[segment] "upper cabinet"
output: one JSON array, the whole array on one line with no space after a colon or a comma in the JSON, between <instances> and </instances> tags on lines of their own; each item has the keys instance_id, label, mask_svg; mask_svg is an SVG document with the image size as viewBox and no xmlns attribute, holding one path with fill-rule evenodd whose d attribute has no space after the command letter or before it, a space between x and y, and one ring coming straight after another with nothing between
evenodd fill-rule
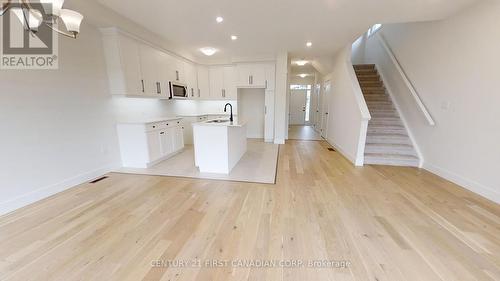
<instances>
[{"instance_id":1,"label":"upper cabinet","mask_svg":"<svg viewBox=\"0 0 500 281\"><path fill-rule=\"evenodd\" d=\"M168 81L165 77L166 73L166 65L168 62L168 57L162 52L148 45L142 44L140 46L140 57L142 77L141 84L143 84L143 92L148 96L156 96L162 98L168 98Z\"/></svg>"},{"instance_id":2,"label":"upper cabinet","mask_svg":"<svg viewBox=\"0 0 500 281\"><path fill-rule=\"evenodd\" d=\"M185 84L187 85L188 91L188 99L197 99L198 97L198 80L197 76L198 76L196 65L193 64L188 62L184 62L184 66L183 68L185 72Z\"/></svg>"},{"instance_id":3,"label":"upper cabinet","mask_svg":"<svg viewBox=\"0 0 500 281\"><path fill-rule=\"evenodd\" d=\"M262 88L273 92L275 88L275 63L243 63L235 65L209 66L198 65L164 51L115 28L102 28L104 48L109 80L110 90L113 95L121 95L133 97L142 97L168 99L170 95L169 83L173 82L186 85L188 89L188 99L217 100L237 100L237 88Z\"/></svg>"},{"instance_id":4,"label":"upper cabinet","mask_svg":"<svg viewBox=\"0 0 500 281\"><path fill-rule=\"evenodd\" d=\"M210 99L228 99L233 100L237 99L237 90L235 81L236 79L236 71L234 66L210 66L209 69L210 91Z\"/></svg>"},{"instance_id":5,"label":"upper cabinet","mask_svg":"<svg viewBox=\"0 0 500 281\"><path fill-rule=\"evenodd\" d=\"M210 85L209 70L207 66L199 66L198 65L197 70L198 90L196 98L199 99L210 99Z\"/></svg>"},{"instance_id":6,"label":"upper cabinet","mask_svg":"<svg viewBox=\"0 0 500 281\"><path fill-rule=\"evenodd\" d=\"M274 89L274 64L268 63L241 63L236 66L237 77L236 84L237 88L262 88L272 90ZM272 89L269 87L272 86Z\"/></svg>"},{"instance_id":7,"label":"upper cabinet","mask_svg":"<svg viewBox=\"0 0 500 281\"><path fill-rule=\"evenodd\" d=\"M145 95L143 88L143 80L141 72L140 51L138 42L125 36L115 33L103 33L103 39L105 55L107 66L110 90L113 95L127 95L132 96Z\"/></svg>"}]
</instances>

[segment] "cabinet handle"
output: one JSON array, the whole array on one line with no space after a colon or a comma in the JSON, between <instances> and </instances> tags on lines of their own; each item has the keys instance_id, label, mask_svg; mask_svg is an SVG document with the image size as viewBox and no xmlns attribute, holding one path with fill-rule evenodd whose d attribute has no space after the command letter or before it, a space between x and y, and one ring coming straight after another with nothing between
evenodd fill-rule
<instances>
[{"instance_id":1,"label":"cabinet handle","mask_svg":"<svg viewBox=\"0 0 500 281\"><path fill-rule=\"evenodd\" d=\"M162 93L161 84L162 83L158 82L158 94L161 94Z\"/></svg>"},{"instance_id":2,"label":"cabinet handle","mask_svg":"<svg viewBox=\"0 0 500 281\"><path fill-rule=\"evenodd\" d=\"M145 88L144 81L142 78L141 80L142 92L144 93L145 92Z\"/></svg>"},{"instance_id":3,"label":"cabinet handle","mask_svg":"<svg viewBox=\"0 0 500 281\"><path fill-rule=\"evenodd\" d=\"M194 88L191 88L191 96L194 97Z\"/></svg>"},{"instance_id":4,"label":"cabinet handle","mask_svg":"<svg viewBox=\"0 0 500 281\"><path fill-rule=\"evenodd\" d=\"M176 80L179 81L179 72L180 71L176 70Z\"/></svg>"},{"instance_id":5,"label":"cabinet handle","mask_svg":"<svg viewBox=\"0 0 500 281\"><path fill-rule=\"evenodd\" d=\"M251 85L251 77L249 74L248 79L248 84Z\"/></svg>"},{"instance_id":6,"label":"cabinet handle","mask_svg":"<svg viewBox=\"0 0 500 281\"><path fill-rule=\"evenodd\" d=\"M198 91L198 97L201 97L201 93L199 92L201 92L199 88Z\"/></svg>"},{"instance_id":7,"label":"cabinet handle","mask_svg":"<svg viewBox=\"0 0 500 281\"><path fill-rule=\"evenodd\" d=\"M250 76L251 83L250 83L252 86L253 82L253 75Z\"/></svg>"},{"instance_id":8,"label":"cabinet handle","mask_svg":"<svg viewBox=\"0 0 500 281\"><path fill-rule=\"evenodd\" d=\"M267 90L268 86L268 82L269 81L265 80L265 87Z\"/></svg>"}]
</instances>

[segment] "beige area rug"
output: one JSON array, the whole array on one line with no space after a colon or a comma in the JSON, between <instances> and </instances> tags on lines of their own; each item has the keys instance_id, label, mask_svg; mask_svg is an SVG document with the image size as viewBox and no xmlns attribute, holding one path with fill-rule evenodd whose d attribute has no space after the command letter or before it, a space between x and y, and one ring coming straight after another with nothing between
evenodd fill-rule
<instances>
[{"instance_id":1,"label":"beige area rug","mask_svg":"<svg viewBox=\"0 0 500 281\"><path fill-rule=\"evenodd\" d=\"M248 139L248 149L242 158L228 175L224 174L200 173L198 169L194 164L194 149L192 145L186 146L184 150L171 158L161 162L154 166L146 169L134 168L120 168L114 172L124 173L165 176L182 177L236 181L260 183L271 184L275 183L277 165L279 149L279 145L268 143L264 143L262 140Z\"/></svg>"}]
</instances>

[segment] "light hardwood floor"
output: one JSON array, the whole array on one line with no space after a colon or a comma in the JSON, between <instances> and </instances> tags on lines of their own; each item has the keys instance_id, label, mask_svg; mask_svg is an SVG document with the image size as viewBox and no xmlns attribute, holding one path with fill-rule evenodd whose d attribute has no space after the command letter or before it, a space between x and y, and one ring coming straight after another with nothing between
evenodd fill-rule
<instances>
[{"instance_id":1,"label":"light hardwood floor","mask_svg":"<svg viewBox=\"0 0 500 281\"><path fill-rule=\"evenodd\" d=\"M320 133L316 132L312 126L295 125L291 125L289 128L288 137L291 140L314 140L318 141L323 139L320 134Z\"/></svg>"},{"instance_id":2,"label":"light hardwood floor","mask_svg":"<svg viewBox=\"0 0 500 281\"><path fill-rule=\"evenodd\" d=\"M280 149L277 185L272 185L149 176L110 174L110 178L95 184L85 184L0 218L0 280L249 280L315 280L500 280L500 207L430 173L413 168L374 166L355 168L336 152L328 152L326 142L290 141ZM151 262L157 260L200 260L202 266L206 260L297 260L305 262L305 266L264 268L235 266L212 267L200 266L196 263L187 268L178 263L168 267L152 267ZM309 260L346 260L350 262L347 268L307 267Z\"/></svg>"}]
</instances>

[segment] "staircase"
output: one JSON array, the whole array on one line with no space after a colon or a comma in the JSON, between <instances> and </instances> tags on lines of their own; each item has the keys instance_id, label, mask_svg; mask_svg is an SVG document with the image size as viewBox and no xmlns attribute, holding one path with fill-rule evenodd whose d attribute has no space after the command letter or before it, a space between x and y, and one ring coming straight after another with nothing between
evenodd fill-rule
<instances>
[{"instance_id":1,"label":"staircase","mask_svg":"<svg viewBox=\"0 0 500 281\"><path fill-rule=\"evenodd\" d=\"M403 166L408 166L417 167L419 164L419 159L409 137L406 129L390 97L386 92L384 85L379 76L375 65L355 65L354 68L366 102L372 118L369 123L365 151L365 164Z\"/></svg>"}]
</instances>

